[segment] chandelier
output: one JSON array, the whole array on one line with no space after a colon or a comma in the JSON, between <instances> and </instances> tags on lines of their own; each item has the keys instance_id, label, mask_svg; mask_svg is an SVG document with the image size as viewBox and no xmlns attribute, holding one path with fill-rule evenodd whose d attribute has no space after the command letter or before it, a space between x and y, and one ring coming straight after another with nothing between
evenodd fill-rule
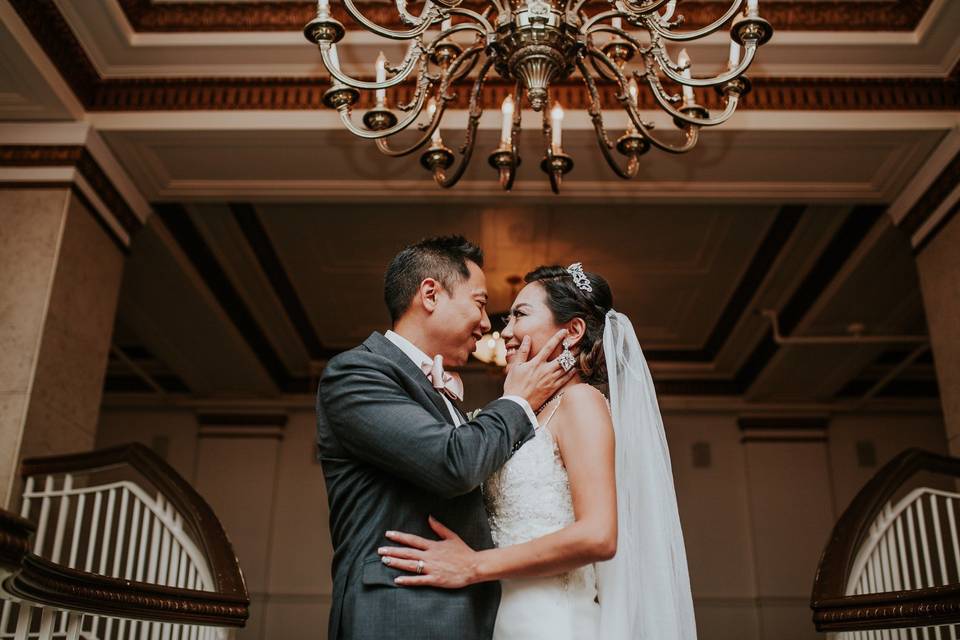
<instances>
[{"instance_id":1,"label":"chandelier","mask_svg":"<svg viewBox=\"0 0 960 640\"><path fill-rule=\"evenodd\" d=\"M330 0L319 0L317 16L303 28L307 39L316 44L333 83L323 96L324 105L337 110L345 128L362 139L372 139L386 156L401 157L424 149L419 160L440 186L450 188L461 179L473 155L482 108L482 87L492 70L515 88L501 106L502 124L499 146L489 155L489 163L499 174L500 186L510 191L521 162L518 144L524 100L536 112L541 112L544 152L540 167L548 175L553 192L558 193L562 177L573 169L574 161L562 148L563 106L551 98L551 87L578 74L586 90L588 109L600 150L613 172L628 180L638 175L641 157L653 147L671 153L685 153L697 144L700 128L718 125L731 118L740 100L751 88L745 73L760 46L772 37L773 27L759 15L758 0L732 0L732 5L712 24L690 31L677 30L684 18L676 12L677 0L606 0L596 11L587 12L587 0L484 0L481 12L462 6L463 0L426 0L418 15L412 14L406 0L395 0L399 22L407 26L402 31L385 27L366 18L352 0L341 0L348 15L366 30L390 40L410 41L404 59L397 65L389 64L381 53L375 64L375 81L355 79L341 71L336 45L346 34L344 26L330 15ZM666 44L698 40L729 24L731 41L726 71L712 77L694 77L685 48L672 59ZM465 136L458 157L441 138L440 123L449 104L457 98L453 86L467 78L472 79ZM606 130L598 85L614 84L616 100L627 115L628 128L614 143ZM640 116L637 94L644 83L661 109L671 116L677 131L665 136ZM416 75L412 100L389 107L385 91ZM714 113L697 103L695 89L713 87L721 96L722 111ZM362 115L362 127L353 121L352 110L362 91L375 91L375 106ZM419 133L413 143L399 148L390 145L391 137L416 123ZM679 94L664 87L664 78L680 87ZM425 111L429 121L419 123ZM636 29L626 31L624 22Z\"/></svg>"}]
</instances>

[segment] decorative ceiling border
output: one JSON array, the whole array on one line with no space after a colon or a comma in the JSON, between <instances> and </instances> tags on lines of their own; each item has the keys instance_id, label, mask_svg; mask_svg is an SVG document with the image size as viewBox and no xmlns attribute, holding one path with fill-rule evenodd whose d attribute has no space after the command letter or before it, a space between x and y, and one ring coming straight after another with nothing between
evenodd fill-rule
<instances>
[{"instance_id":1,"label":"decorative ceiling border","mask_svg":"<svg viewBox=\"0 0 960 640\"><path fill-rule=\"evenodd\" d=\"M73 167L87 182L130 238L144 225L90 152L83 145L12 145L0 145L0 167ZM119 238L110 226L104 222L104 226L125 252L127 249L125 239ZM86 197L81 191L73 189L85 201ZM31 186L43 186L34 182ZM97 210L90 204L91 211Z\"/></svg>"},{"instance_id":2,"label":"decorative ceiling border","mask_svg":"<svg viewBox=\"0 0 960 640\"><path fill-rule=\"evenodd\" d=\"M317 78L194 78L106 79L100 77L72 30L52 0L9 0L22 19L85 107L94 111L240 110L302 110L323 108L322 96L327 87L326 79ZM759 78L754 80L752 93L743 100L743 109L765 110L960 110L960 78L955 75L945 79L855 79ZM180 7L191 11L212 10L222 6L224 11L243 9L262 11L264 4L277 8L273 3L246 4L220 3L165 3L156 5L146 2L151 7ZM576 81L556 86L556 97L569 109L585 109L587 97ZM483 106L497 108L513 86L501 81L490 81L483 87ZM389 90L388 96L392 104L411 100L415 85L409 84ZM599 88L604 104L615 104L615 86L602 84ZM708 108L720 107L720 96L705 90L699 94ZM899 0L895 2L846 3L874 5L904 5L925 4L927 0ZM641 109L657 109L652 96L641 91ZM452 108L466 108L468 91L459 92ZM372 96L366 91L357 107L372 107ZM782 3L796 8L806 7L808 3ZM828 13L832 10L816 4L817 10ZM123 0L139 5L146 0Z\"/></svg>"},{"instance_id":3,"label":"decorative ceiling border","mask_svg":"<svg viewBox=\"0 0 960 640\"><path fill-rule=\"evenodd\" d=\"M139 32L225 32L248 31L298 31L316 14L316 2L306 0L286 3L262 2L173 2L155 3L150 0L117 0L133 29ZM780 30L811 31L911 31L916 27L933 0L895 0L863 1L841 0L828 3L813 3L778 0L765 0L762 15ZM719 16L720 10L717 3L692 0L683 3L679 12L686 17L686 27L694 28L707 24ZM380 3L363 7L364 15L377 23L394 28L402 27L392 3ZM334 2L332 8L333 16L350 28L354 23L340 4ZM462 6L476 10L486 5L483 1L467 0ZM594 0L592 4L607 4Z\"/></svg>"},{"instance_id":4,"label":"decorative ceiling border","mask_svg":"<svg viewBox=\"0 0 960 640\"><path fill-rule=\"evenodd\" d=\"M328 86L325 80L309 78L211 78L167 79L102 80L85 106L92 111L201 110L292 110L323 109L322 96ZM960 109L960 83L956 80L924 79L848 79L760 78L753 81L753 91L740 102L743 110L883 110L940 111ZM567 109L583 110L589 108L589 97L577 81L555 84L554 95ZM497 108L514 87L511 83L493 80L484 84L480 101L484 108ZM392 88L386 92L390 104L409 102L413 97L415 86L411 84ZM614 85L602 85L598 87L603 105L615 105L617 91ZM721 99L716 93L704 91L698 96L707 108L722 109ZM468 85L461 86L449 108L467 109ZM659 108L651 93L640 92L640 109L654 110ZM374 107L372 92L365 92L356 106L361 109Z\"/></svg>"}]
</instances>

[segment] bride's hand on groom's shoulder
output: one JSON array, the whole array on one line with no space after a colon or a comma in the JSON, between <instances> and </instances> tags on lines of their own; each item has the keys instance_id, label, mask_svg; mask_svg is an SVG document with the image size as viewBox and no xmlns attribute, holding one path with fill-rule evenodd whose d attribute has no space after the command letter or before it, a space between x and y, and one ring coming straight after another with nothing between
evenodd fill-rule
<instances>
[{"instance_id":1,"label":"bride's hand on groom's shoulder","mask_svg":"<svg viewBox=\"0 0 960 640\"><path fill-rule=\"evenodd\" d=\"M576 367L566 372L556 359L549 360L550 355L559 347L561 342L567 335L567 329L561 329L548 340L536 355L528 359L531 348L530 336L525 336L516 354L508 365L506 379L504 383L504 395L524 397L533 409L539 408L573 377L576 372Z\"/></svg>"},{"instance_id":2,"label":"bride's hand on groom's shoulder","mask_svg":"<svg viewBox=\"0 0 960 640\"><path fill-rule=\"evenodd\" d=\"M458 535L431 516L428 523L441 540L431 540L412 534L394 531L385 532L386 537L395 543L405 546L395 547L381 547L378 551L386 565L412 574L399 576L395 579L396 583L403 586L422 586L455 589L468 586L480 580L477 564L478 553L466 544Z\"/></svg>"}]
</instances>

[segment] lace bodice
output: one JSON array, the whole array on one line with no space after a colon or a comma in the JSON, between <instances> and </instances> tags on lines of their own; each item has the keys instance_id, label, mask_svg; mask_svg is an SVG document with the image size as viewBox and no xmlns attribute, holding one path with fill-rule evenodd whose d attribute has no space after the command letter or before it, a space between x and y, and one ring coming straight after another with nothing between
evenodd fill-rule
<instances>
[{"instance_id":1,"label":"lace bodice","mask_svg":"<svg viewBox=\"0 0 960 640\"><path fill-rule=\"evenodd\" d=\"M545 425L537 429L535 437L523 445L505 465L488 479L483 488L493 541L499 547L518 544L559 530L574 522L574 512L568 477L554 436ZM595 576L593 564L560 576L565 587L595 588Z\"/></svg>"}]
</instances>

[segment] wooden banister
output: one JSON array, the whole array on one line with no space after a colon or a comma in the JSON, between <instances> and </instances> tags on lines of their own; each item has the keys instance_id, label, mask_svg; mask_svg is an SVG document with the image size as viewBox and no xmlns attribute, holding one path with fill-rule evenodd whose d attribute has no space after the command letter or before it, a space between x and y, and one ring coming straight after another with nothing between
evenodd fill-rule
<instances>
[{"instance_id":1,"label":"wooden banister","mask_svg":"<svg viewBox=\"0 0 960 640\"><path fill-rule=\"evenodd\" d=\"M182 521L182 528L191 538L209 566L209 583L200 588L185 588L104 575L71 567L31 551L31 538L37 528L32 522L0 509L0 595L16 598L28 605L136 620L211 627L243 627L249 615L249 597L239 565L228 537L210 506L174 469L148 448L138 443L79 454L23 460L20 471L24 479L67 474L85 474L127 466L151 484Z\"/></svg>"},{"instance_id":2,"label":"wooden banister","mask_svg":"<svg viewBox=\"0 0 960 640\"><path fill-rule=\"evenodd\" d=\"M889 462L863 487L837 522L821 557L814 582L811 600L814 624L819 632L933 626L960 622L960 584L904 590L847 595L847 587L858 552L870 536L871 527L896 493L917 473L927 472L960 479L960 459L948 457L917 449L908 449Z\"/></svg>"},{"instance_id":3,"label":"wooden banister","mask_svg":"<svg viewBox=\"0 0 960 640\"><path fill-rule=\"evenodd\" d=\"M185 524L198 542L210 563L216 589L220 594L247 597L247 592L241 571L231 544L217 517L206 501L166 462L150 449L138 442L76 454L26 459L21 463L20 474L23 478L34 476L96 471L123 465L129 466L154 485L157 489L185 518Z\"/></svg>"}]
</instances>

